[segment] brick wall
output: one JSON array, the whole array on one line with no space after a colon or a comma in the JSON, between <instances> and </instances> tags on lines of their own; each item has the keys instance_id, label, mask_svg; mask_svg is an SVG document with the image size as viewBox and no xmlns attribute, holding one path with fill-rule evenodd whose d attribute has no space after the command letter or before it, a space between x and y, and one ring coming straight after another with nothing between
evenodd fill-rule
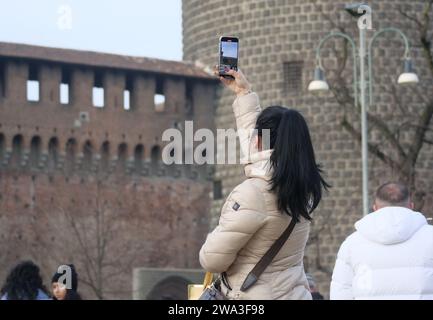
<instances>
[{"instance_id":1,"label":"brick wall","mask_svg":"<svg viewBox=\"0 0 433 320\"><path fill-rule=\"evenodd\" d=\"M168 65L162 72L122 69L110 65L95 67L67 63L72 53L64 56L65 60L56 62L18 57L2 56L4 44L0 44L1 84L3 89L0 95L0 235L1 239L0 276L2 283L11 268L21 260L32 259L40 265L47 286L58 265L74 262L82 280L79 291L88 299L98 297L84 281L92 280L93 285L101 279L103 298L132 298L132 269L138 267L169 268L199 268L198 252L208 231L210 206L209 195L211 184L212 168L205 166L164 165L160 153L167 142L161 141L164 130L177 127L182 128L185 120L193 120L195 128L213 128L214 82L210 79L187 76L170 70L189 70L186 64L152 60L153 64ZM27 100L26 89L30 65L38 70L40 101L32 102ZM92 91L97 73L104 91L104 108L97 108L92 105ZM66 105L60 103L60 84L63 70L68 70L70 98ZM123 93L128 81L132 84L130 110L123 109ZM155 111L154 97L157 92L165 95L164 112ZM53 49L45 48L48 57ZM15 51L22 54L26 46ZM82 53L84 62L87 53ZM73 52L79 59L79 52ZM105 55L99 58L104 62Z\"/></svg>"}]
</instances>

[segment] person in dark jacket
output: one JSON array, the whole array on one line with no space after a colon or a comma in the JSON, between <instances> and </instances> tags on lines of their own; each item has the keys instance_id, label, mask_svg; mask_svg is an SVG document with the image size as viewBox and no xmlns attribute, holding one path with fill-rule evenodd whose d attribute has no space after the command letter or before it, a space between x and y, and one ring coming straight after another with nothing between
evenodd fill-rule
<instances>
[{"instance_id":1,"label":"person in dark jacket","mask_svg":"<svg viewBox=\"0 0 433 320\"><path fill-rule=\"evenodd\" d=\"M68 265L62 265L58 268L56 273L52 276L52 291L54 300L82 300L81 295L77 292L78 286L78 275L75 268L73 264ZM69 282L67 277L70 275ZM70 272L67 272L69 268ZM67 286L70 285L70 288Z\"/></svg>"},{"instance_id":2,"label":"person in dark jacket","mask_svg":"<svg viewBox=\"0 0 433 320\"><path fill-rule=\"evenodd\" d=\"M15 266L10 272L1 290L1 300L50 300L45 287L44 287L40 272L39 267L31 261L24 261Z\"/></svg>"}]
</instances>

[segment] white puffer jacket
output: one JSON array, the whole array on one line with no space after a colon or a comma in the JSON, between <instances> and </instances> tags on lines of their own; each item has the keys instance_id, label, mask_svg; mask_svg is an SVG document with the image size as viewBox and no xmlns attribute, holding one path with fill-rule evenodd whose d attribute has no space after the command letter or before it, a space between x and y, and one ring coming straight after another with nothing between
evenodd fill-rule
<instances>
[{"instance_id":1,"label":"white puffer jacket","mask_svg":"<svg viewBox=\"0 0 433 320\"><path fill-rule=\"evenodd\" d=\"M209 234L200 251L200 263L205 270L216 273L227 272L228 280L233 290L228 292L227 296L231 299L253 299L257 300L280 299L311 299L307 280L304 272L303 261L304 251L308 237L310 224L307 220L303 219L296 225L291 235L272 262L260 277L257 283L245 292L240 292L240 287L250 271L287 227L291 220L290 216L279 211L275 194L270 192L269 180L271 176L269 168L269 160L272 150L256 152L249 143L249 135L240 135L240 146L243 151L245 167L246 180L235 188L228 197L222 209L218 226ZM256 93L250 93L235 100L233 106L238 129L254 129L257 117L261 110ZM227 294L227 288L223 287L223 291Z\"/></svg>"},{"instance_id":2,"label":"white puffer jacket","mask_svg":"<svg viewBox=\"0 0 433 320\"><path fill-rule=\"evenodd\" d=\"M339 251L332 278L330 299L405 299L433 299L433 226L428 225L426 219L422 214L403 207L386 207L372 213L355 223L356 232L349 236L343 243Z\"/></svg>"}]
</instances>

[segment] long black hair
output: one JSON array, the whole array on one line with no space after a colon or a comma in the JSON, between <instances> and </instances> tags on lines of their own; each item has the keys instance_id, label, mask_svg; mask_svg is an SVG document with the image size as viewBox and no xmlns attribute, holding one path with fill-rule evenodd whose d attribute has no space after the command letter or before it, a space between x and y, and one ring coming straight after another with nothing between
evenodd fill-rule
<instances>
[{"instance_id":1,"label":"long black hair","mask_svg":"<svg viewBox=\"0 0 433 320\"><path fill-rule=\"evenodd\" d=\"M48 293L46 289L43 285L43 282L40 273L39 267L31 261L24 261L15 266L10 272L3 287L2 286L1 293L2 295L7 294L7 300L35 300L38 295L38 290L42 290L44 293Z\"/></svg>"},{"instance_id":2,"label":"long black hair","mask_svg":"<svg viewBox=\"0 0 433 320\"><path fill-rule=\"evenodd\" d=\"M272 169L271 188L269 189L277 195L278 207L280 211L286 213L298 221L301 216L308 220L312 219L311 214L319 204L322 196L322 187L326 190L331 186L322 178L322 170L315 160L315 156L307 124L304 118L298 111L278 106L272 106L263 110L259 116L256 123L256 127L259 137L264 137L263 130L269 129L270 147L273 151L270 158L270 162Z\"/></svg>"}]
</instances>

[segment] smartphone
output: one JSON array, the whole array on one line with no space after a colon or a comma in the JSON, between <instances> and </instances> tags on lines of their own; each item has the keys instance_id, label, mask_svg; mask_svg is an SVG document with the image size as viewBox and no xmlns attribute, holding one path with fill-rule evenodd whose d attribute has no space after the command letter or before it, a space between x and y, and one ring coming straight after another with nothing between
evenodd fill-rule
<instances>
[{"instance_id":1,"label":"smartphone","mask_svg":"<svg viewBox=\"0 0 433 320\"><path fill-rule=\"evenodd\" d=\"M233 79L233 76L227 75L225 70L230 69L237 71L238 69L238 60L239 44L239 40L237 37L225 36L221 36L219 42L219 75L224 77Z\"/></svg>"}]
</instances>

